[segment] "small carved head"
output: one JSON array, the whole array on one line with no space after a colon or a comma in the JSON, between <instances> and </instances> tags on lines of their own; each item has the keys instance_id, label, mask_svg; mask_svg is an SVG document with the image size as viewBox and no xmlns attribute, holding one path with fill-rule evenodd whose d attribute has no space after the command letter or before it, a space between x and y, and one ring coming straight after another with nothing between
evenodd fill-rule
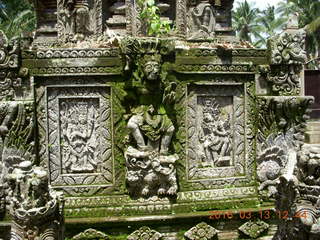
<instances>
[{"instance_id":1,"label":"small carved head","mask_svg":"<svg viewBox=\"0 0 320 240\"><path fill-rule=\"evenodd\" d=\"M143 57L142 64L142 68L144 75L147 80L152 80L150 81L156 80L158 79L160 74L161 68L161 55L146 55Z\"/></svg>"}]
</instances>

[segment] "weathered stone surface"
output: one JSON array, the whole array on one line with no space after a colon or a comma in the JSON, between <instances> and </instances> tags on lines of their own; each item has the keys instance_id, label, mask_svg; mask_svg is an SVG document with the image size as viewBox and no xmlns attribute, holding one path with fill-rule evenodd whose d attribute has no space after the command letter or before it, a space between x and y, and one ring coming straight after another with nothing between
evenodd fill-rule
<instances>
[{"instance_id":1,"label":"weathered stone surface","mask_svg":"<svg viewBox=\"0 0 320 240\"><path fill-rule=\"evenodd\" d=\"M216 229L204 222L202 222L193 227L184 234L185 239L192 240L196 240L200 239L207 240L211 240L216 239L218 231Z\"/></svg>"},{"instance_id":2,"label":"weathered stone surface","mask_svg":"<svg viewBox=\"0 0 320 240\"><path fill-rule=\"evenodd\" d=\"M240 231L247 236L251 237L251 238L255 239L262 235L262 233L266 231L269 227L269 225L263 221L259 220L257 221L252 221L246 222L246 223L239 227L239 231Z\"/></svg>"},{"instance_id":3,"label":"weathered stone surface","mask_svg":"<svg viewBox=\"0 0 320 240\"><path fill-rule=\"evenodd\" d=\"M127 240L158 240L162 239L162 235L158 232L149 228L149 227L144 226L139 229L135 231L131 234L128 236Z\"/></svg>"},{"instance_id":4,"label":"weathered stone surface","mask_svg":"<svg viewBox=\"0 0 320 240\"><path fill-rule=\"evenodd\" d=\"M107 240L110 238L107 235L100 231L94 230L96 229L91 229L84 230L86 231L80 233L73 237L72 238L72 239L77 240L96 240L94 239L101 240Z\"/></svg>"},{"instance_id":5,"label":"weathered stone surface","mask_svg":"<svg viewBox=\"0 0 320 240\"><path fill-rule=\"evenodd\" d=\"M8 193L6 197L9 204L9 213L13 220L11 228L11 239L16 239L21 240L26 239L55 239L60 240L64 239L63 198L61 194L50 189L48 185L47 173L42 167L32 167L32 163L28 157L28 155L21 155L21 152L13 152L3 160L7 162L12 158L17 160L15 168L10 170L6 175L6 179L8 183Z\"/></svg>"},{"instance_id":6,"label":"weathered stone surface","mask_svg":"<svg viewBox=\"0 0 320 240\"><path fill-rule=\"evenodd\" d=\"M146 34L140 14L141 10L135 1L69 0L47 1L35 0L38 20L36 38L31 48L17 41L9 42L0 32L0 83L0 141L1 162L0 203L3 212L6 203L13 220L12 239L63 239L63 216L68 219L67 224L82 224L73 228L66 228L74 239L116 238L141 239L174 239L186 232L185 239L236 238L244 234L249 238L260 238L267 226L280 221L277 239L317 238L319 198L318 150L303 146L308 109L313 98L299 96L303 91L301 83L305 53L303 49L304 33L297 29L295 18L290 22L286 31L271 40L268 49L256 49L248 43L239 41L233 34L231 23L232 0L201 1L171 0L157 1L154 6L160 9L160 19L176 23L176 32L169 33L182 38L141 38ZM292 216L303 214L306 208L307 219L279 219L243 222L238 219L218 219L215 226L217 230L205 223L196 224L207 216L210 209L230 211L245 209L258 213L261 206L273 208L271 198L277 199L277 209ZM141 226L142 220L156 226L157 232L145 226L134 232L131 226ZM51 188L65 192L66 208L62 214L63 201ZM269 231L264 238L270 238L273 232ZM113 227L99 231L104 225ZM296 232L290 232L293 226L297 228Z\"/></svg>"}]
</instances>

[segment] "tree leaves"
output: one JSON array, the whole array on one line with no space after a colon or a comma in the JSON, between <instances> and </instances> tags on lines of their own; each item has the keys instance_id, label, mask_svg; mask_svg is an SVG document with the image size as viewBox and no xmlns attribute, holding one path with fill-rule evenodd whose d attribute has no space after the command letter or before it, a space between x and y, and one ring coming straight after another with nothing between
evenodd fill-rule
<instances>
[{"instance_id":1,"label":"tree leaves","mask_svg":"<svg viewBox=\"0 0 320 240\"><path fill-rule=\"evenodd\" d=\"M2 0L0 6L0 28L7 36L10 39L17 37L20 37L23 33L28 32L32 32L35 28L36 19L34 11L31 5L27 1L23 0Z\"/></svg>"},{"instance_id":2,"label":"tree leaves","mask_svg":"<svg viewBox=\"0 0 320 240\"><path fill-rule=\"evenodd\" d=\"M149 36L153 36L158 37L162 35L165 35L169 33L171 29L169 21L165 21L160 18L160 12L159 8L154 4L156 4L155 0L138 0L138 5L140 6L141 10L139 16L141 20L141 21L145 23L147 27L147 35Z\"/></svg>"}]
</instances>

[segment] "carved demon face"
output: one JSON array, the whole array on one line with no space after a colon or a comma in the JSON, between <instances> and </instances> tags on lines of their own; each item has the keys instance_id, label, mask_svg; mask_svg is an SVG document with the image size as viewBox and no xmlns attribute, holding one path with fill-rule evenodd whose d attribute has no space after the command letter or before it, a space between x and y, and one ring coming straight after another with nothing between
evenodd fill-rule
<instances>
[{"instance_id":1,"label":"carved demon face","mask_svg":"<svg viewBox=\"0 0 320 240\"><path fill-rule=\"evenodd\" d=\"M160 72L160 63L156 61L152 60L154 61L148 61L144 64L143 69L145 76L148 80L157 80L159 76Z\"/></svg>"}]
</instances>

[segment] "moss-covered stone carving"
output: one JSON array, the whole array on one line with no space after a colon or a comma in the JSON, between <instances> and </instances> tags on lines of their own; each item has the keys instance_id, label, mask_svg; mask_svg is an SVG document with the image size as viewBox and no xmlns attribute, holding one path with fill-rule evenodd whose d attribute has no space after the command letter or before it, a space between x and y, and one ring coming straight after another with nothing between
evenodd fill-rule
<instances>
[{"instance_id":1,"label":"moss-covered stone carving","mask_svg":"<svg viewBox=\"0 0 320 240\"><path fill-rule=\"evenodd\" d=\"M303 68L302 66L306 60L306 52L304 51L305 37L305 31L298 28L297 22L294 24L289 24L284 32L280 34L274 36L268 40L269 62L270 62L271 70L269 74L267 74L267 80L272 83L272 90L276 93L283 95L289 95L300 94L301 82L301 73Z\"/></svg>"},{"instance_id":2,"label":"moss-covered stone carving","mask_svg":"<svg viewBox=\"0 0 320 240\"><path fill-rule=\"evenodd\" d=\"M257 172L258 179L261 183L259 187L260 191L266 190L269 197L275 196L279 177L288 171L290 159L295 159L298 151L303 143L304 137L305 122L308 118L307 113L308 106L312 103L313 99L310 97L262 97L258 99L258 111L260 116L258 124L258 133L257 131L258 143Z\"/></svg>"},{"instance_id":3,"label":"moss-covered stone carving","mask_svg":"<svg viewBox=\"0 0 320 240\"><path fill-rule=\"evenodd\" d=\"M28 239L64 239L63 204L63 199L61 194L50 189L48 186L47 172L42 168L38 167L32 167L32 163L26 155L22 156L20 151L12 151L11 154L3 161L16 161L15 164L11 163L10 165L16 167L6 174L6 178L9 187L7 196L9 212L13 220L13 223L11 229L11 238L19 240Z\"/></svg>"},{"instance_id":4,"label":"moss-covered stone carving","mask_svg":"<svg viewBox=\"0 0 320 240\"><path fill-rule=\"evenodd\" d=\"M80 233L73 237L71 238L74 240L107 240L110 238L107 235L100 231L98 231L94 229L91 228L86 230L85 231Z\"/></svg>"},{"instance_id":5,"label":"moss-covered stone carving","mask_svg":"<svg viewBox=\"0 0 320 240\"><path fill-rule=\"evenodd\" d=\"M23 82L28 74L28 70L19 66L20 56L20 44L19 40L14 40L10 42L8 40L4 33L0 30L0 100L13 100L17 98L26 97L25 88L31 88Z\"/></svg>"},{"instance_id":6,"label":"moss-covered stone carving","mask_svg":"<svg viewBox=\"0 0 320 240\"><path fill-rule=\"evenodd\" d=\"M269 225L263 221L262 220L258 220L256 221L249 221L245 223L241 226L239 227L239 231L251 238L255 239L262 235L262 233L266 231L269 227Z\"/></svg>"},{"instance_id":7,"label":"moss-covered stone carving","mask_svg":"<svg viewBox=\"0 0 320 240\"><path fill-rule=\"evenodd\" d=\"M216 229L204 222L201 222L187 231L184 235L185 239L192 240L199 240L197 239L210 240L217 239L217 235L218 231Z\"/></svg>"},{"instance_id":8,"label":"moss-covered stone carving","mask_svg":"<svg viewBox=\"0 0 320 240\"><path fill-rule=\"evenodd\" d=\"M289 24L286 31L271 40L267 49L256 49L251 45L236 38L231 27L231 10L234 0L212 1L160 0L149 4L150 10L159 8L160 13L155 19L177 23L172 38L143 38L145 24L138 16L143 13L135 1L69 0L34 0L37 11L38 27L34 41L30 46L23 40L10 43L4 37L0 38L0 138L1 165L0 202L9 205L4 199L10 189L6 178L10 176L12 189L22 185L24 200L12 194L12 217L21 210L38 215L37 209L45 209L55 198L45 182L44 168L47 172L50 187L64 192L67 237L92 238L138 239L181 239L188 228L195 226L184 235L188 239L213 239L219 236L239 236L238 227L245 222L235 219L218 219L214 229L206 223L196 224L207 219L210 210L250 212L254 218L261 209L273 209L273 198L277 199L277 210L294 212L298 209L308 208L309 216L318 216L318 149L301 150L308 106L313 99L302 95L302 75L305 53L302 46L304 33L297 28L295 20ZM19 219L19 224L12 229L13 235L20 239L26 229L18 230L24 225L30 228L28 238L52 239L60 230L58 223L62 218L62 213L53 211L58 215L47 215L36 230L32 224L39 222L25 218ZM272 227L280 220L280 237L293 225L303 229L305 236L313 235L318 224L313 218L294 223L273 218L265 221ZM240 227L248 238L260 237L264 224L249 222ZM299 182L284 181L286 175L295 171ZM148 222L158 231L145 227L132 232ZM8 229L7 222L0 222L0 238L4 226ZM109 229L102 233L91 229L105 229ZM279 181L283 184L284 189L278 186ZM300 197L306 204L298 203ZM44 187L40 191L38 183Z\"/></svg>"},{"instance_id":9,"label":"moss-covered stone carving","mask_svg":"<svg viewBox=\"0 0 320 240\"><path fill-rule=\"evenodd\" d=\"M130 106L129 119L127 124L132 140L125 152L127 171L126 178L130 194L135 196L166 195L172 196L176 195L178 188L176 178L176 172L174 164L178 159L178 155L174 154L170 154L169 149L175 128L169 116L170 111L169 106L174 104L176 83L173 82L167 83L165 78L165 70L162 65L163 61L159 46L158 40L147 40L139 42L138 41L124 47L125 50L131 47L133 56L138 55L139 58L130 59L125 51L126 61L125 69L131 70L130 78L126 89L127 95L124 101L134 103ZM137 45L144 48L137 49ZM128 69L130 62L132 69Z\"/></svg>"},{"instance_id":10,"label":"moss-covered stone carving","mask_svg":"<svg viewBox=\"0 0 320 240\"><path fill-rule=\"evenodd\" d=\"M127 240L158 240L162 239L162 235L158 232L149 228L149 227L144 226L135 231L128 236Z\"/></svg>"},{"instance_id":11,"label":"moss-covered stone carving","mask_svg":"<svg viewBox=\"0 0 320 240\"><path fill-rule=\"evenodd\" d=\"M215 36L216 18L216 12L214 6L207 0L203 0L201 1L197 1L197 5L189 10L190 11L189 15L190 15L189 23L190 29L190 39L212 38Z\"/></svg>"}]
</instances>

